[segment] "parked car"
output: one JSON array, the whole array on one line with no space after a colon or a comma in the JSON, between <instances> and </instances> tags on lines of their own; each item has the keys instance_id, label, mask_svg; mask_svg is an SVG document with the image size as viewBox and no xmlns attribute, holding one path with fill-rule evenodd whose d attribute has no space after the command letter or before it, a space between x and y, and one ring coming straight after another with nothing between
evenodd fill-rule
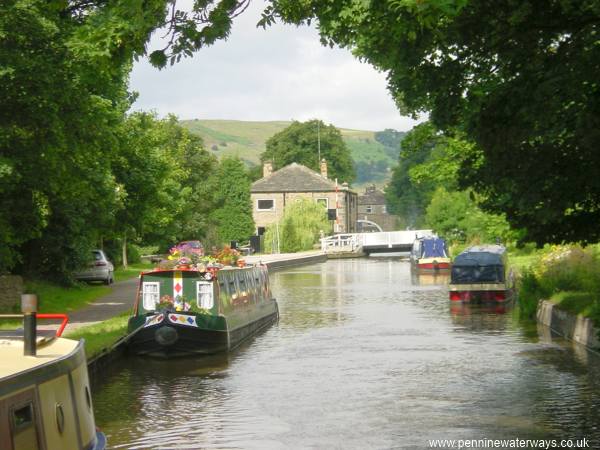
<instances>
[{"instance_id":1,"label":"parked car","mask_svg":"<svg viewBox=\"0 0 600 450\"><path fill-rule=\"evenodd\" d=\"M203 246L200 241L196 240L192 240L188 241L183 241L177 244L174 248L184 254L195 254L200 256L204 256L204 250Z\"/></svg>"},{"instance_id":2,"label":"parked car","mask_svg":"<svg viewBox=\"0 0 600 450\"><path fill-rule=\"evenodd\" d=\"M114 266L111 261L109 261L103 250L92 250L92 259L86 268L74 275L77 280L84 281L101 281L108 285L114 282Z\"/></svg>"}]
</instances>

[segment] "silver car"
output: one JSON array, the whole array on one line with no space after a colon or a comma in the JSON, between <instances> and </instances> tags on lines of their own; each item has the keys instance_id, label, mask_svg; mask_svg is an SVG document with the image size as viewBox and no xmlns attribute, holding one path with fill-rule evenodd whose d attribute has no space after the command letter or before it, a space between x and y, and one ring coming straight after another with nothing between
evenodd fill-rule
<instances>
[{"instance_id":1,"label":"silver car","mask_svg":"<svg viewBox=\"0 0 600 450\"><path fill-rule=\"evenodd\" d=\"M74 275L77 280L84 281L101 281L108 285L114 282L114 266L108 259L102 250L92 250L92 260L89 264L86 269L76 273Z\"/></svg>"}]
</instances>

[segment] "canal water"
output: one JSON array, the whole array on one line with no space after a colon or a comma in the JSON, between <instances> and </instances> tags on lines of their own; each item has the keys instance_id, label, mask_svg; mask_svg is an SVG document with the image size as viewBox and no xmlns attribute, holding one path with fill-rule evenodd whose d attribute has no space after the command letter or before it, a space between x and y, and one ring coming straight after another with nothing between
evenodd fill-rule
<instances>
[{"instance_id":1,"label":"canal water","mask_svg":"<svg viewBox=\"0 0 600 450\"><path fill-rule=\"evenodd\" d=\"M281 321L230 355L189 360L156 361L151 359L131 358L121 360L93 390L97 424L107 435L111 449L428 449L433 439L589 439L590 448L600 448L600 357L560 340L553 340L545 330L524 330L511 310L452 306L448 302L447 279L441 276L411 274L410 264L402 259L341 259L271 274L272 289L280 304Z\"/></svg>"}]
</instances>

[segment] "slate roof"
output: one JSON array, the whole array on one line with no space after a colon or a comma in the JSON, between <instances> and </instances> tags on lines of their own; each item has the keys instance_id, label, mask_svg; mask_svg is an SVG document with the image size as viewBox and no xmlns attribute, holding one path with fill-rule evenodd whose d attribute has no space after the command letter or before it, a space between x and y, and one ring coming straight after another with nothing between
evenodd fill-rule
<instances>
[{"instance_id":1,"label":"slate roof","mask_svg":"<svg viewBox=\"0 0 600 450\"><path fill-rule=\"evenodd\" d=\"M383 192L372 187L368 187L364 195L359 195L358 200L358 205L385 205L386 203L385 196Z\"/></svg>"},{"instance_id":2,"label":"slate roof","mask_svg":"<svg viewBox=\"0 0 600 450\"><path fill-rule=\"evenodd\" d=\"M302 165L293 163L273 173L269 176L258 180L251 185L251 193L288 192L324 192L335 191L335 183L323 177L318 173ZM340 185L340 190L344 189Z\"/></svg>"}]
</instances>

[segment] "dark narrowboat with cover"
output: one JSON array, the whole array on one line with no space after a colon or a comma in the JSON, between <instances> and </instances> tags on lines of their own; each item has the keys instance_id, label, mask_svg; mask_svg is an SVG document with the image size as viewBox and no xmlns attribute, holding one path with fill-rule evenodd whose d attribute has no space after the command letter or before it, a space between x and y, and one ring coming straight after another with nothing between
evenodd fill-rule
<instances>
[{"instance_id":1,"label":"dark narrowboat with cover","mask_svg":"<svg viewBox=\"0 0 600 450\"><path fill-rule=\"evenodd\" d=\"M514 296L514 279L512 271L508 265L506 248L499 245L481 245L471 247L456 256L452 265L449 296L452 301L472 302L476 301L507 302L512 300Z\"/></svg>"},{"instance_id":2,"label":"dark narrowboat with cover","mask_svg":"<svg viewBox=\"0 0 600 450\"><path fill-rule=\"evenodd\" d=\"M427 271L448 270L451 266L451 260L447 253L446 242L442 238L435 236L429 236L425 237L419 238L414 241L410 257L411 261L418 270Z\"/></svg>"},{"instance_id":3,"label":"dark narrowboat with cover","mask_svg":"<svg viewBox=\"0 0 600 450\"><path fill-rule=\"evenodd\" d=\"M271 294L266 265L240 267L224 266L184 266L168 269L157 269L141 274L133 314L128 323L129 334L128 347L131 353L167 358L183 356L209 354L231 350L242 342L278 319L278 306Z\"/></svg>"}]
</instances>

